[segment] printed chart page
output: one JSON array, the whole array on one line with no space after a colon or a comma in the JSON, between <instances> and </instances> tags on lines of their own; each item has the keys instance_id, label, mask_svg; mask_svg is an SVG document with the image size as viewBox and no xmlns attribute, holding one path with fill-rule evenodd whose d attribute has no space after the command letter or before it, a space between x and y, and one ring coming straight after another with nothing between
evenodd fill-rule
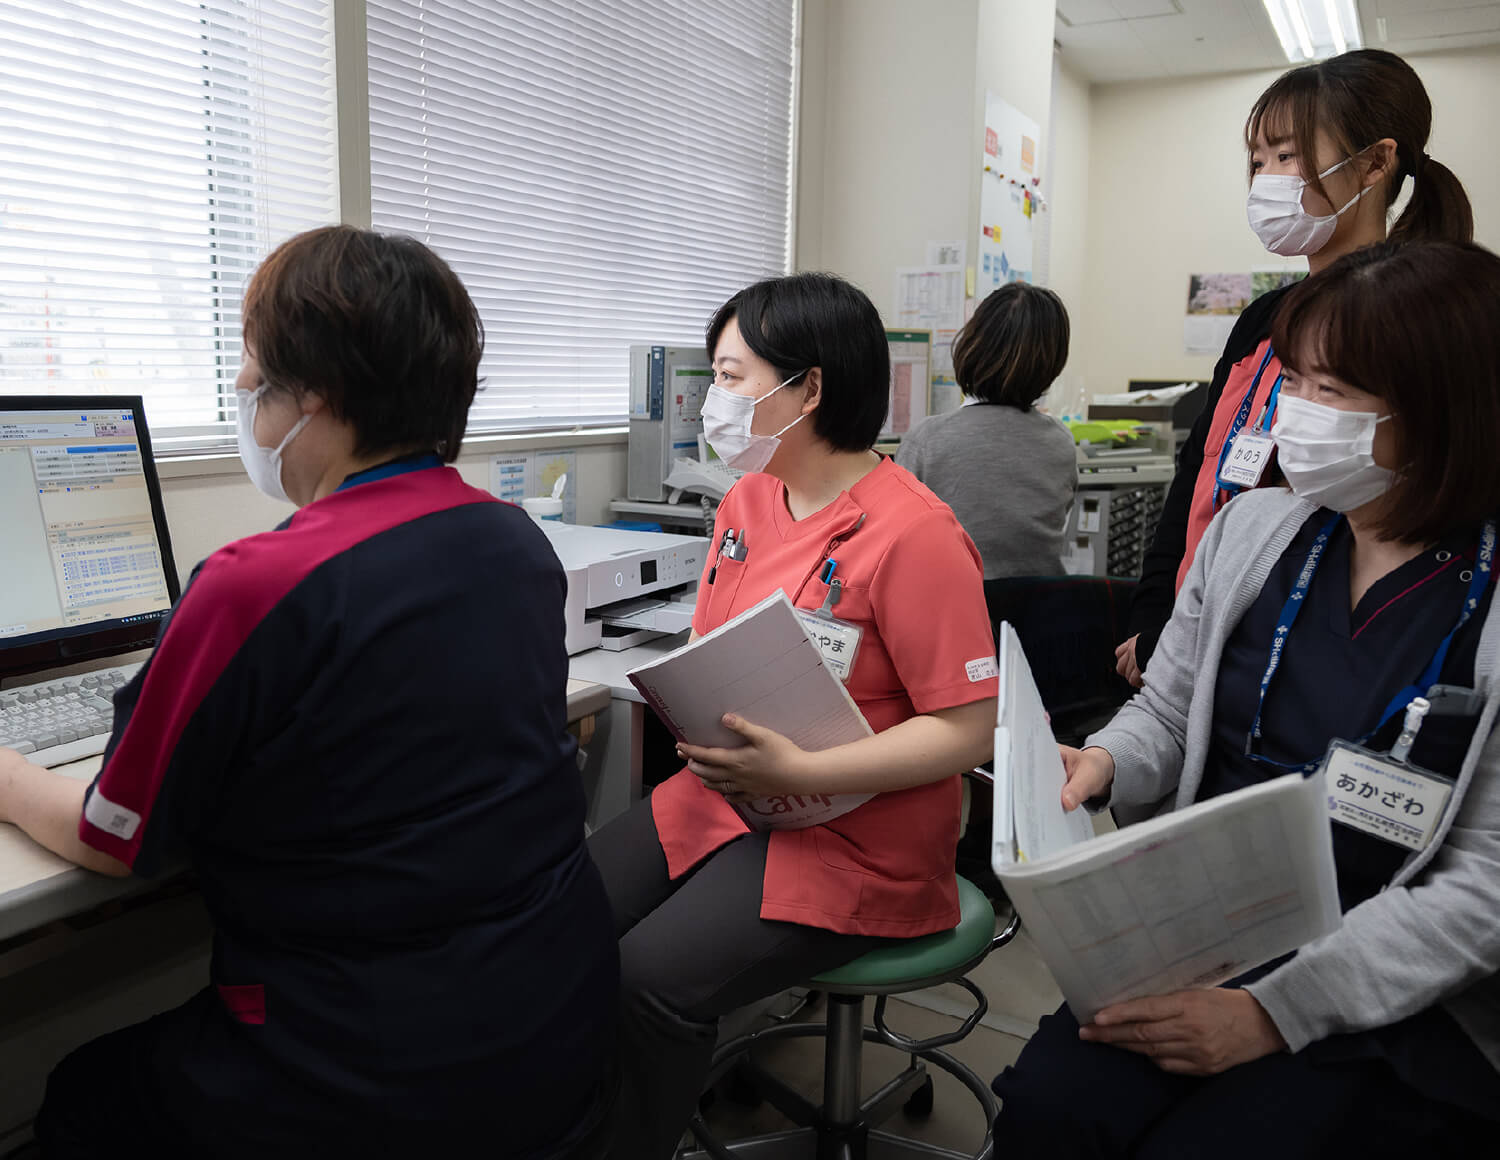
<instances>
[{"instance_id":1,"label":"printed chart page","mask_svg":"<svg viewBox=\"0 0 1500 1160\"><path fill-rule=\"evenodd\" d=\"M998 635L1000 690L994 752L993 862L997 865L1033 861L1063 852L1094 837L1093 826L1085 810L1064 811L1060 796L1066 779L1062 759L1018 636L1010 624L1002 621Z\"/></svg>"},{"instance_id":2,"label":"printed chart page","mask_svg":"<svg viewBox=\"0 0 1500 1160\"><path fill-rule=\"evenodd\" d=\"M838 677L827 667L816 644L809 638L785 593L781 590L709 634L664 657L629 672L628 677L675 737L695 745L734 748L745 744L742 737L722 725L722 715L733 712L751 723L779 732L807 751L819 751L872 736L872 731ZM801 794L765 798L736 805L749 824L757 828L801 828L837 817L870 799L870 794Z\"/></svg>"},{"instance_id":3,"label":"printed chart page","mask_svg":"<svg viewBox=\"0 0 1500 1160\"><path fill-rule=\"evenodd\" d=\"M1291 774L1093 839L1049 859L994 867L1079 1021L1088 1022L1100 1008L1123 1000L1222 982L1337 929L1341 920L1322 779Z\"/></svg>"}]
</instances>

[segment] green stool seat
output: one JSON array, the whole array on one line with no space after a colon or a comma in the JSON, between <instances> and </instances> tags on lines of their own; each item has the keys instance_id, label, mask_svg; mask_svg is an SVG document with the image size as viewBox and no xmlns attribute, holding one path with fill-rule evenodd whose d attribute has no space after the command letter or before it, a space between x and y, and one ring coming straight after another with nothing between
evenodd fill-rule
<instances>
[{"instance_id":1,"label":"green stool seat","mask_svg":"<svg viewBox=\"0 0 1500 1160\"><path fill-rule=\"evenodd\" d=\"M715 1139L699 1114L689 1124L701 1150L683 1154L680 1160L755 1160L787 1156L871 1160L993 1160L997 1102L987 1083L971 1069L941 1049L964 1039L979 1023L989 1007L982 991L965 975L989 953L1011 941L1020 927L1015 916L997 936L994 910L985 894L963 877L956 878L962 916L955 929L891 943L808 981L808 987L826 992L827 1010L824 1023L784 1023L744 1035L718 1047L708 1078L714 1084L734 1069L741 1084L776 1108L797 1127L727 1145ZM928 1066L947 1072L974 1096L982 1109L986 1129L982 1145L972 1157L898 1136L879 1127L900 1109L919 1117L933 1110L933 1082ZM911 1039L892 1030L885 1022L886 997L949 981L969 993L977 1005L955 1030L925 1039ZM819 1106L762 1067L752 1056L758 1045L814 1036L825 1038L822 1102ZM862 1048L867 1043L895 1049L908 1055L908 1066L862 1100ZM872 1027L862 1023L866 995L875 995Z\"/></svg>"},{"instance_id":2,"label":"green stool seat","mask_svg":"<svg viewBox=\"0 0 1500 1160\"><path fill-rule=\"evenodd\" d=\"M833 993L876 994L914 990L963 973L988 952L995 934L995 912L984 893L960 875L957 882L961 910L960 921L954 929L900 941L871 951L844 966L823 973L810 980L810 986Z\"/></svg>"}]
</instances>

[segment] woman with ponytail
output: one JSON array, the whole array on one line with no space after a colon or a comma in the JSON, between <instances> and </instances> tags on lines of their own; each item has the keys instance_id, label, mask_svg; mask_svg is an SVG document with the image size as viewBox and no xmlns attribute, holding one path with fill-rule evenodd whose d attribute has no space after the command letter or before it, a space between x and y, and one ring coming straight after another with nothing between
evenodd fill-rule
<instances>
[{"instance_id":1,"label":"woman with ponytail","mask_svg":"<svg viewBox=\"0 0 1500 1160\"><path fill-rule=\"evenodd\" d=\"M1473 221L1469 200L1455 174L1426 153L1432 118L1431 102L1419 77L1403 58L1382 50L1358 50L1289 71L1272 84L1255 103L1244 127L1250 180L1247 208L1251 227L1269 251L1282 256L1306 256L1313 275L1347 254L1380 241L1472 241ZM1129 639L1117 649L1118 671L1138 686L1206 527L1217 510L1246 486L1244 474L1224 480L1224 467L1242 435L1241 452L1271 426L1281 365L1270 343L1271 322L1286 290L1276 290L1255 300L1240 317L1217 364L1206 404L1178 458L1178 465L1131 610ZM1389 213L1409 180L1412 198L1389 229Z\"/></svg>"}]
</instances>

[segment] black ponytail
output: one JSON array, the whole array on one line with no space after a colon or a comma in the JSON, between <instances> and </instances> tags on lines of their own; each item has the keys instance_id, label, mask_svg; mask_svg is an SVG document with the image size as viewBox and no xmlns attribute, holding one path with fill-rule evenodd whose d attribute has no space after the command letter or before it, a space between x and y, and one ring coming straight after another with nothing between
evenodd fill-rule
<instances>
[{"instance_id":1,"label":"black ponytail","mask_svg":"<svg viewBox=\"0 0 1500 1160\"><path fill-rule=\"evenodd\" d=\"M1438 241L1470 242L1473 238L1473 216L1470 202L1458 178L1445 166L1423 154L1412 168L1413 178L1413 196L1388 234L1391 242Z\"/></svg>"}]
</instances>

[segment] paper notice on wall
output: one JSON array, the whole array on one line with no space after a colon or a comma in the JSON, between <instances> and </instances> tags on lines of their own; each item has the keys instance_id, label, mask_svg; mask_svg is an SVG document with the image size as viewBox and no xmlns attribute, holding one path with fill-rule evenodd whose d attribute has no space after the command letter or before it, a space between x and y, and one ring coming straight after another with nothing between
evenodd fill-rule
<instances>
[{"instance_id":1,"label":"paper notice on wall","mask_svg":"<svg viewBox=\"0 0 1500 1160\"><path fill-rule=\"evenodd\" d=\"M930 267L939 266L953 266L964 267L966 263L966 242L961 240L949 242L929 241L926 245L926 265Z\"/></svg>"},{"instance_id":2,"label":"paper notice on wall","mask_svg":"<svg viewBox=\"0 0 1500 1160\"><path fill-rule=\"evenodd\" d=\"M930 412L934 415L946 413L960 408L963 401L962 393L956 381L952 377L934 374L930 395Z\"/></svg>"},{"instance_id":3,"label":"paper notice on wall","mask_svg":"<svg viewBox=\"0 0 1500 1160\"><path fill-rule=\"evenodd\" d=\"M886 438L904 436L928 415L932 370L931 334L925 330L886 330L890 362L890 393L887 417L881 433Z\"/></svg>"},{"instance_id":4,"label":"paper notice on wall","mask_svg":"<svg viewBox=\"0 0 1500 1160\"><path fill-rule=\"evenodd\" d=\"M1203 355L1217 355L1222 352L1238 319L1238 315L1225 316L1187 314L1184 320L1184 350L1186 354Z\"/></svg>"},{"instance_id":5,"label":"paper notice on wall","mask_svg":"<svg viewBox=\"0 0 1500 1160\"><path fill-rule=\"evenodd\" d=\"M962 325L965 294L965 274L962 266L925 266L898 269L896 277L895 327L901 329L923 329L933 331L936 342L938 330L955 330Z\"/></svg>"},{"instance_id":6,"label":"paper notice on wall","mask_svg":"<svg viewBox=\"0 0 1500 1160\"><path fill-rule=\"evenodd\" d=\"M1187 354L1217 355L1223 350L1239 316L1251 301L1270 291L1295 283L1306 276L1306 271L1276 270L1252 272L1204 273L1190 275L1184 327L1184 349Z\"/></svg>"},{"instance_id":7,"label":"paper notice on wall","mask_svg":"<svg viewBox=\"0 0 1500 1160\"><path fill-rule=\"evenodd\" d=\"M519 505L524 498L538 494L535 488L535 462L531 452L491 456L489 491L498 498L507 502Z\"/></svg>"}]
</instances>

